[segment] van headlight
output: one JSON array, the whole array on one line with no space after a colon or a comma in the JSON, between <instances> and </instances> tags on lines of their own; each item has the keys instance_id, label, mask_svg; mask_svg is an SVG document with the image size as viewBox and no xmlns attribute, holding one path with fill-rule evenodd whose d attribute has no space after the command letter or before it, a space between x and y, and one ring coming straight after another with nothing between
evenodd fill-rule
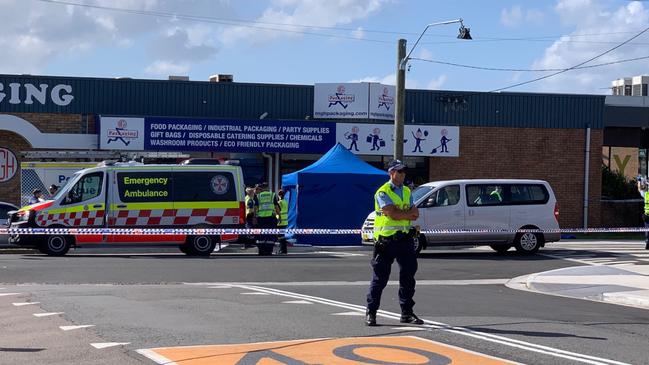
<instances>
[{"instance_id":1,"label":"van headlight","mask_svg":"<svg viewBox=\"0 0 649 365\"><path fill-rule=\"evenodd\" d=\"M31 214L31 210L27 210L23 211L18 211L17 215L18 219L17 221L19 222L23 222L28 221Z\"/></svg>"}]
</instances>

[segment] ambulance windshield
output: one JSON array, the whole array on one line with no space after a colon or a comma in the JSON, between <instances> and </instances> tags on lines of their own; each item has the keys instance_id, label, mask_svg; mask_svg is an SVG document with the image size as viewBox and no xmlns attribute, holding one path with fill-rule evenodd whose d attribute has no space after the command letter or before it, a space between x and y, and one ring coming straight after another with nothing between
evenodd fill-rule
<instances>
[{"instance_id":1,"label":"ambulance windshield","mask_svg":"<svg viewBox=\"0 0 649 365\"><path fill-rule=\"evenodd\" d=\"M75 182L76 182L78 178L81 173L81 171L74 173L67 181L65 185L60 188L55 195L55 196L50 199L55 200L59 200L63 195L67 194L68 191L74 183Z\"/></svg>"}]
</instances>

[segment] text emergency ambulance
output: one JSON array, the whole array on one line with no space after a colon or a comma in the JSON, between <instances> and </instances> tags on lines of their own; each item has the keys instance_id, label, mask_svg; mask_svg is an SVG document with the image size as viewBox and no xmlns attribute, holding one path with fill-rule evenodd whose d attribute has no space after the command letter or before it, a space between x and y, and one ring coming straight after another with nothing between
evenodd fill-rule
<instances>
[{"instance_id":1,"label":"text emergency ambulance","mask_svg":"<svg viewBox=\"0 0 649 365\"><path fill-rule=\"evenodd\" d=\"M52 199L22 208L10 217L10 228L191 228L241 228L245 220L244 187L241 167L231 165L146 165L135 163L123 163L105 162L96 167L82 170L74 174ZM222 237L209 235L78 235L52 234L48 235L12 235L9 242L21 246L34 247L49 255L65 255L71 246L94 244L146 243L151 244L177 244L181 251L189 255L209 255Z\"/></svg>"}]
</instances>

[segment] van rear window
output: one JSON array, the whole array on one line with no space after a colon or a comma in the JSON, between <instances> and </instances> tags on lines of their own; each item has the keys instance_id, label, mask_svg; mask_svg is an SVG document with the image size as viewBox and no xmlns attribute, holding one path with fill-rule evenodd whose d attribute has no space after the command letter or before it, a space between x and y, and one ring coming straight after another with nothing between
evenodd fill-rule
<instances>
[{"instance_id":1,"label":"van rear window","mask_svg":"<svg viewBox=\"0 0 649 365\"><path fill-rule=\"evenodd\" d=\"M473 185L467 185L466 189L468 206L487 206L510 205L521 205L546 204L549 199L549 193L545 186L541 184L477 184Z\"/></svg>"},{"instance_id":2,"label":"van rear window","mask_svg":"<svg viewBox=\"0 0 649 365\"><path fill-rule=\"evenodd\" d=\"M510 185L511 197L511 204L544 204L548 202L549 196L547 189L542 185L537 185L522 184L518 185Z\"/></svg>"},{"instance_id":3,"label":"van rear window","mask_svg":"<svg viewBox=\"0 0 649 365\"><path fill-rule=\"evenodd\" d=\"M203 201L237 201L236 187L234 177L231 172L221 171L184 171L174 173L175 180L174 183L174 200L180 202Z\"/></svg>"}]
</instances>

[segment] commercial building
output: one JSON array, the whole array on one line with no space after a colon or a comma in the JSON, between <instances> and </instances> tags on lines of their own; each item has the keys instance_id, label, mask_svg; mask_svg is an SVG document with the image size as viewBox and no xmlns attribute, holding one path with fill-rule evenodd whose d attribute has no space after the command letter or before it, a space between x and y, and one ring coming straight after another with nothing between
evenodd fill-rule
<instances>
[{"instance_id":1,"label":"commercial building","mask_svg":"<svg viewBox=\"0 0 649 365\"><path fill-rule=\"evenodd\" d=\"M225 160L240 160L248 184L266 180L277 190L281 175L305 167L338 142L376 167L384 167L392 154L393 87L376 84L344 84L288 85L237 83L226 77L214 77L213 81L112 79L13 75L0 75L0 200L18 203L21 198L19 164L26 161L93 161L124 156L152 162L174 162L187 157L209 157ZM605 96L407 90L404 152L415 183L454 178L526 178L548 180L554 188L560 205L560 223L562 227L603 226L600 200L602 153L605 142Z\"/></svg>"}]
</instances>

